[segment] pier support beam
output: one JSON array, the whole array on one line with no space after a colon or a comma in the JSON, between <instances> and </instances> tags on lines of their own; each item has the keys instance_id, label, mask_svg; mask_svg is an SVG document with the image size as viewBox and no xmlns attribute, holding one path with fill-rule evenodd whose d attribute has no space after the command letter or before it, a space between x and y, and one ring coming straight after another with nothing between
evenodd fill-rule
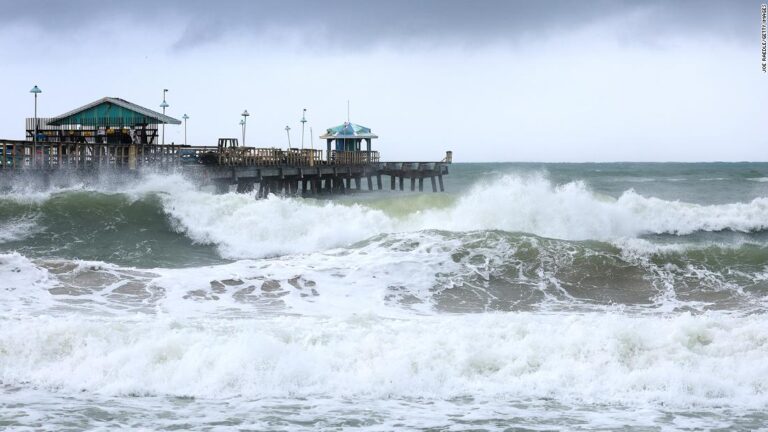
<instances>
[{"instance_id":1,"label":"pier support beam","mask_svg":"<svg viewBox=\"0 0 768 432\"><path fill-rule=\"evenodd\" d=\"M423 192L424 181L424 177L419 177L418 181L419 187L419 192Z\"/></svg>"},{"instance_id":2,"label":"pier support beam","mask_svg":"<svg viewBox=\"0 0 768 432\"><path fill-rule=\"evenodd\" d=\"M411 177L410 180L410 189L411 191L415 191L415 183L416 179L415 177Z\"/></svg>"},{"instance_id":3,"label":"pier support beam","mask_svg":"<svg viewBox=\"0 0 768 432\"><path fill-rule=\"evenodd\" d=\"M318 181L316 178L312 178L310 181L310 191L312 195L317 195L318 193Z\"/></svg>"},{"instance_id":4,"label":"pier support beam","mask_svg":"<svg viewBox=\"0 0 768 432\"><path fill-rule=\"evenodd\" d=\"M390 174L390 188L391 190L395 190L396 188L396 177L394 174Z\"/></svg>"},{"instance_id":5,"label":"pier support beam","mask_svg":"<svg viewBox=\"0 0 768 432\"><path fill-rule=\"evenodd\" d=\"M439 184L440 190L440 192L444 192L444 189L443 178L442 174L439 174L438 177Z\"/></svg>"},{"instance_id":6,"label":"pier support beam","mask_svg":"<svg viewBox=\"0 0 768 432\"><path fill-rule=\"evenodd\" d=\"M404 190L404 177L401 175L400 174L399 181L399 190L402 191Z\"/></svg>"},{"instance_id":7,"label":"pier support beam","mask_svg":"<svg viewBox=\"0 0 768 432\"><path fill-rule=\"evenodd\" d=\"M382 181L381 174L378 174L377 177L377 186L378 190L382 190Z\"/></svg>"},{"instance_id":8,"label":"pier support beam","mask_svg":"<svg viewBox=\"0 0 768 432\"><path fill-rule=\"evenodd\" d=\"M359 177L355 177L354 179L355 185L355 189L358 191L362 190L361 189L361 178ZM370 178L369 176L369 180L370 182Z\"/></svg>"},{"instance_id":9,"label":"pier support beam","mask_svg":"<svg viewBox=\"0 0 768 432\"><path fill-rule=\"evenodd\" d=\"M434 176L430 176L432 188L432 191L433 193L437 192L437 188L435 176L433 175Z\"/></svg>"},{"instance_id":10,"label":"pier support beam","mask_svg":"<svg viewBox=\"0 0 768 432\"><path fill-rule=\"evenodd\" d=\"M367 177L367 186L369 191L373 190L373 187L372 178L369 174Z\"/></svg>"}]
</instances>

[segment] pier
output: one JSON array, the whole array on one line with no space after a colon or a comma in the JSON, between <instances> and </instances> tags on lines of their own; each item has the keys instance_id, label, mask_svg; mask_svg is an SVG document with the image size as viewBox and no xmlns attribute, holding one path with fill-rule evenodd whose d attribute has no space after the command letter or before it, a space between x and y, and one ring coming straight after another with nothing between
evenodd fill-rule
<instances>
[{"instance_id":1,"label":"pier","mask_svg":"<svg viewBox=\"0 0 768 432\"><path fill-rule=\"evenodd\" d=\"M286 149L242 146L237 138L220 138L215 146L196 146L158 143L158 125L181 124L178 120L118 98L106 97L56 117L26 119L26 140L0 140L0 179L6 181L33 173L47 183L61 174L96 175L103 173L137 173L141 171L179 172L202 185L213 185L218 193L228 192L233 186L238 193L254 192L260 198L273 194L309 196L323 194L338 194L364 190L397 190L424 191L427 178L432 192L445 191L443 179L452 161L452 153L447 151L444 159L434 162L384 162L372 147L373 140L378 138L369 128L349 122L328 129L319 138L325 141L325 149L290 148Z\"/></svg>"},{"instance_id":2,"label":"pier","mask_svg":"<svg viewBox=\"0 0 768 432\"><path fill-rule=\"evenodd\" d=\"M8 180L20 175L33 173L43 176L63 173L96 174L106 172L129 173L141 170L178 171L204 185L213 184L218 192L226 192L233 184L238 192L247 193L258 187L257 197L265 197L268 193L312 195L330 193L344 193L355 190L378 190L386 189L397 190L424 191L424 183L427 178L432 192L444 191L443 176L448 174L451 156L450 151L445 159L439 162L381 162L377 152L332 151L329 158L321 150L238 147L236 139L222 139L219 146L198 146L142 144L75 143L69 142L37 143L21 140L0 140L0 178Z\"/></svg>"}]
</instances>

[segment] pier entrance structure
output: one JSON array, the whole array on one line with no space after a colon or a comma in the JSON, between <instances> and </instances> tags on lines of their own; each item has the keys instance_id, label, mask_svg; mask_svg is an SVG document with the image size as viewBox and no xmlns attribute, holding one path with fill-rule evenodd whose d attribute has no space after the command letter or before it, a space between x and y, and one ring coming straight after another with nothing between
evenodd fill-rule
<instances>
[{"instance_id":1,"label":"pier entrance structure","mask_svg":"<svg viewBox=\"0 0 768 432\"><path fill-rule=\"evenodd\" d=\"M365 163L375 163L379 162L379 152L371 150L372 140L379 137L372 133L370 128L349 122L346 122L338 126L327 129L325 134L319 137L327 141L327 157L329 163L352 163L356 164ZM366 150L362 150L362 143L365 142Z\"/></svg>"},{"instance_id":2,"label":"pier entrance structure","mask_svg":"<svg viewBox=\"0 0 768 432\"><path fill-rule=\"evenodd\" d=\"M120 98L112 97L105 97L53 118L28 118L26 122L26 141L33 141L37 129L37 142L58 142L104 144L127 144L150 145L157 144L158 126L164 124L171 124L180 125L181 121L130 102Z\"/></svg>"}]
</instances>

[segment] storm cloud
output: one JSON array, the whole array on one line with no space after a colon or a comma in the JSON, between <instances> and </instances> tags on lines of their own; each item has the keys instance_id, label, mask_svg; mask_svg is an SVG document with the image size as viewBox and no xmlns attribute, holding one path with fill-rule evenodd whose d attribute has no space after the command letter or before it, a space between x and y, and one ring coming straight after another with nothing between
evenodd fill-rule
<instances>
[{"instance_id":1,"label":"storm cloud","mask_svg":"<svg viewBox=\"0 0 768 432\"><path fill-rule=\"evenodd\" d=\"M19 1L3 0L0 21L4 25L32 26L58 37L88 31L90 27L120 20L131 31L138 27L148 31L165 28L174 29L175 37L161 42L174 49L186 49L232 37L266 38L276 35L295 37L304 47L319 49L346 47L350 49L381 46L405 48L426 46L495 44L516 43L525 38L540 38L618 19L623 20L625 39L645 43L653 43L675 36L722 38L745 42L755 38L754 26L746 25L757 20L758 1L661 1L611 0L573 1L561 0L539 1L499 0L402 0L376 1L340 0L317 1L307 0L238 0L219 2L199 0L171 1L136 0L131 1L79 0L70 1L42 0Z\"/></svg>"}]
</instances>

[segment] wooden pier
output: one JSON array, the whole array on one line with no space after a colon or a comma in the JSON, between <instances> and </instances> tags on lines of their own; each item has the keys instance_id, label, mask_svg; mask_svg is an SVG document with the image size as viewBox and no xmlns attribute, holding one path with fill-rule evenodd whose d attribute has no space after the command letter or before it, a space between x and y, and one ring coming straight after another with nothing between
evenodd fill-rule
<instances>
[{"instance_id":1,"label":"wooden pier","mask_svg":"<svg viewBox=\"0 0 768 432\"><path fill-rule=\"evenodd\" d=\"M180 125L181 121L120 98L104 97L56 117L47 118L35 117L26 121L26 140L0 140L0 181L14 181L25 176L31 180L42 179L43 184L50 184L53 178L77 177L110 173L135 173L143 171L180 172L203 185L213 184L219 193L228 192L233 184L240 193L253 192L258 184L257 197L265 197L269 194L312 195L324 193L345 193L352 190L361 190L364 179L368 190L384 189L384 176L388 177L390 190L405 190L406 178L412 191L424 191L424 182L428 177L433 192L444 191L443 175L447 175L452 156L450 151L441 162L381 162L378 151L372 151L372 142L379 137L366 127L349 121L326 130L319 138L325 141L325 151L305 148L261 148L240 146L236 138L220 138L216 146L165 145L158 130L166 125ZM243 141L245 137L245 113L243 119Z\"/></svg>"},{"instance_id":2,"label":"wooden pier","mask_svg":"<svg viewBox=\"0 0 768 432\"><path fill-rule=\"evenodd\" d=\"M322 150L239 147L235 138L220 139L218 146L197 146L79 142L35 142L23 140L0 140L0 178L7 181L22 175L34 174L47 178L60 173L97 174L106 172L131 173L142 171L180 172L202 185L212 184L220 194L229 191L231 186L235 186L237 192L246 193L257 190L256 197L266 197L269 193L305 196L363 190L363 182L368 190L383 190L388 183L390 190L424 191L424 183L427 178L433 192L444 191L443 175L447 175L452 156L450 152L440 162L381 162L377 151L332 151L326 155Z\"/></svg>"}]
</instances>

